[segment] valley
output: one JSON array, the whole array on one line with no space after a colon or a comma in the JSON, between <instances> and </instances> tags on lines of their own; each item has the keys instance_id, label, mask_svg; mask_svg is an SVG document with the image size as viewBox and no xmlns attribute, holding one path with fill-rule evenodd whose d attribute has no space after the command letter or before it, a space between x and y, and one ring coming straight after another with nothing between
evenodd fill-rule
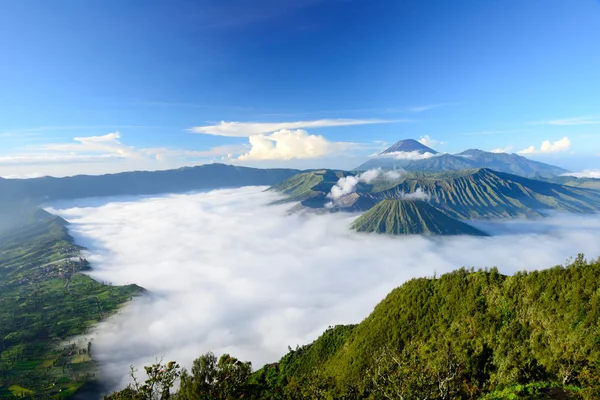
<instances>
[{"instance_id":1,"label":"valley","mask_svg":"<svg viewBox=\"0 0 600 400\"><path fill-rule=\"evenodd\" d=\"M67 398L87 383L95 381L110 368L122 371L122 362L107 355L107 351L123 352L116 341L105 342L103 332L114 328L113 324L129 315L127 307L123 316L111 317L123 304L141 295L154 313L153 298L143 294L163 290L164 285L142 279L135 269L121 277L110 272L109 265L118 266L128 261L95 259L99 265L90 264L67 230L70 222L77 222L79 211L63 219L39 208L40 201L58 200L86 204L77 198L84 193L69 177L62 180L39 179L32 182L3 181L4 225L1 240L1 274L2 311L1 393L5 396L34 395ZM600 208L600 191L591 188L594 181L575 178L530 179L485 168L435 172L374 169L360 173L330 170L263 170L249 171L219 165L212 167L210 181L182 179L178 191L219 187L226 193L249 173L255 174L254 182L273 185L265 192L257 191L253 213L260 209L263 221L275 213L287 226L292 220L303 231L304 210L315 213L308 222L337 226L335 234L378 233L407 236L413 245L434 236L478 239L495 233L470 226L469 221L498 221L552 219L554 214L595 216ZM146 184L130 185L128 175L77 178L97 187L90 194L106 196L146 194L150 205L157 201L151 195L174 189L171 177L188 172L161 173ZM489 257L492 248L508 246L505 241L520 240L531 249L533 237L503 236L482 246L481 264L474 263L478 256L471 255L444 265L439 271L449 272L461 265L488 265L492 262L506 265L505 261ZM371 259L384 259L387 245L375 236L366 237L358 235L357 239L376 244ZM358 314L352 313L337 322L349 323L368 312L376 297L369 297ZM408 278L392 275L389 285L376 291L380 297ZM160 260L157 256L151 257L158 266L173 262L186 264L187 255ZM283 358L280 365L290 362L304 364L297 349ZM346 338L354 328L335 327L335 338ZM299 343L309 343L310 334L296 325ZM224 345L197 344L197 355L206 349L217 350ZM562 258L569 256L571 239L563 238ZM266 373L285 374L286 380L297 373L266 369L254 377ZM120 205L118 196L91 204ZM579 247L594 254L595 248L591 239L588 244L579 243ZM132 247L138 249L153 245L144 239ZM455 254L456 241L447 242L447 251ZM181 193L164 199L185 199L189 194ZM334 322L324 315L317 326ZM264 354L281 354L281 345ZM69 341L82 334L86 343ZM184 226L191 216L188 211L179 226ZM296 378L303 380L312 373L307 370ZM116 244L101 251L113 251L121 246ZM242 203L235 203L224 207L243 208ZM152 321L137 305L136 312ZM169 351L187 364L192 361ZM417 259L408 262L406 253L404 262L420 265ZM263 363L274 358L254 358ZM307 280L301 287L309 288L312 284ZM547 267L538 260L535 268ZM223 214L223 222L232 217L228 214ZM281 338L295 337L292 331ZM265 233L252 233L257 237L265 237ZM231 264L248 265L243 260ZM414 278L424 273L415 270ZM325 244L332 239L323 236ZM543 246L549 246L549 235ZM77 227L76 238L82 234ZM109 381L116 378L110 372ZM157 242L155 248L165 247Z\"/></svg>"}]
</instances>

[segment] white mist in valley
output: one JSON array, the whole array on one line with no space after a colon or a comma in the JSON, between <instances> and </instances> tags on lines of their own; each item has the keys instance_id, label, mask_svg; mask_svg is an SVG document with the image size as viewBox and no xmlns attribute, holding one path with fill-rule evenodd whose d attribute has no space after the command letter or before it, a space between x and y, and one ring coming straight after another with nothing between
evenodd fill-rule
<instances>
[{"instance_id":1,"label":"white mist in valley","mask_svg":"<svg viewBox=\"0 0 600 400\"><path fill-rule=\"evenodd\" d=\"M479 228L497 231L500 235L488 238L460 237L390 237L373 234L357 234L348 229L357 214L335 213L323 215L304 213L288 214L290 205L267 205L280 196L256 187L202 193L139 198L77 200L54 204L50 210L71 222L70 231L79 243L89 248L93 278L115 284L136 283L150 291L97 327L93 347L95 356L101 363L105 375L119 385L126 384L128 368L132 364L139 368L163 356L189 367L193 359L205 352L229 353L239 358L252 361L255 368L277 360L292 346L310 343L330 325L360 322L394 288L411 278L438 275L463 266L480 268L497 266L502 273L552 267L581 252L592 258L600 255L600 217L562 215L534 222L480 223Z\"/></svg>"}]
</instances>

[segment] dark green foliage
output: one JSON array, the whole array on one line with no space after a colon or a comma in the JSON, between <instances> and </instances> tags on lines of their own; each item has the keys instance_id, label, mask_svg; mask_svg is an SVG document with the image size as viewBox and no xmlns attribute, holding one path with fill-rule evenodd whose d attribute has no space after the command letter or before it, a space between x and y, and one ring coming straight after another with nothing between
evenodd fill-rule
<instances>
[{"instance_id":1,"label":"dark green foliage","mask_svg":"<svg viewBox=\"0 0 600 400\"><path fill-rule=\"evenodd\" d=\"M424 201L398 200L383 200L354 221L352 228L359 232L374 232L395 235L414 234L437 235L464 235L487 236L485 233L467 224L449 217L434 208Z\"/></svg>"},{"instance_id":2,"label":"dark green foliage","mask_svg":"<svg viewBox=\"0 0 600 400\"><path fill-rule=\"evenodd\" d=\"M600 289L600 260L588 263L580 256L570 265L532 273L519 273L510 277L500 275L495 269L476 272L462 269L435 279L416 279L408 282L388 295L365 321L353 328L343 344L336 343L332 352L324 352L320 363L315 364L312 358L306 361L310 369L296 368L295 380L316 373L333 378L337 388L352 388L363 396L399 398L401 392L405 398L475 398L518 385L543 384L539 389L540 396L551 388L559 388L571 394L591 399L597 395L600 388ZM295 364L303 365L303 356L295 357ZM309 346L318 347L325 336Z\"/></svg>"},{"instance_id":3,"label":"dark green foliage","mask_svg":"<svg viewBox=\"0 0 600 400\"><path fill-rule=\"evenodd\" d=\"M134 382L127 387L120 391L104 397L105 400L167 400L171 398L171 390L180 375L180 367L176 362L172 361L163 365L161 361L149 366L144 367L147 378L143 383L139 381L135 374L136 371L131 366L130 376Z\"/></svg>"},{"instance_id":4,"label":"dark green foliage","mask_svg":"<svg viewBox=\"0 0 600 400\"><path fill-rule=\"evenodd\" d=\"M218 361L214 354L208 353L195 360L192 367L191 371L184 370L181 376L181 383L179 392L177 398L183 400L207 400L211 399L220 400L224 400L249 398L254 389L253 385L249 383L249 379L251 372L251 364L248 362L243 362L226 354L220 357Z\"/></svg>"}]
</instances>

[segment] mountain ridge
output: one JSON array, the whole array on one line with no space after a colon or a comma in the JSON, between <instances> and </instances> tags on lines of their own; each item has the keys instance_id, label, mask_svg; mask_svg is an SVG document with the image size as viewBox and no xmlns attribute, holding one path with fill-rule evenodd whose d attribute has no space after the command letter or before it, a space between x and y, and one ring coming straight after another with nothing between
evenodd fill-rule
<instances>
[{"instance_id":1,"label":"mountain ridge","mask_svg":"<svg viewBox=\"0 0 600 400\"><path fill-rule=\"evenodd\" d=\"M465 223L449 217L422 200L387 199L378 203L355 220L352 225L352 229L361 232L371 232L398 235L422 234L429 235L462 235L487 236L487 234Z\"/></svg>"},{"instance_id":2,"label":"mountain ridge","mask_svg":"<svg viewBox=\"0 0 600 400\"><path fill-rule=\"evenodd\" d=\"M516 175L499 172L486 168L434 173L407 172L396 179L378 178L369 183L359 182L355 187L355 193L341 201L334 209L344 211L365 211L385 199L398 199L420 190L430 197L429 204L448 216L460 220L479 219L526 218L545 216L548 210L563 211L578 213L591 213L600 211L600 192L595 190L561 185L554 183L526 178ZM330 177L325 181L317 177L318 184L311 183L314 172L302 172L293 178L295 183L302 186L304 192L295 192L296 196L284 198L280 202L298 202L307 208L323 208L331 200L326 197L336 182L335 177L353 175L353 173L338 171L329 173L321 171L321 175ZM285 194L291 180L286 180L270 189Z\"/></svg>"},{"instance_id":3,"label":"mountain ridge","mask_svg":"<svg viewBox=\"0 0 600 400\"><path fill-rule=\"evenodd\" d=\"M172 193L196 190L213 189L254 185L272 185L302 171L293 169L261 169L215 163L191 167L183 167L178 169L154 171L137 171L100 175L79 175L61 178L47 177L24 179L5 179L0 181L0 206L26 200L36 203L61 199L123 195L132 195Z\"/></svg>"},{"instance_id":4,"label":"mountain ridge","mask_svg":"<svg viewBox=\"0 0 600 400\"><path fill-rule=\"evenodd\" d=\"M420 171L437 172L457 170L472 168L489 168L499 171L531 178L553 178L569 172L563 168L537 161L531 160L517 154L499 153L489 152L477 149L469 149L457 154L440 153L423 145L414 139L406 139L400 141L354 169L354 171L364 171L375 168L390 169L403 169L409 171Z\"/></svg>"}]
</instances>

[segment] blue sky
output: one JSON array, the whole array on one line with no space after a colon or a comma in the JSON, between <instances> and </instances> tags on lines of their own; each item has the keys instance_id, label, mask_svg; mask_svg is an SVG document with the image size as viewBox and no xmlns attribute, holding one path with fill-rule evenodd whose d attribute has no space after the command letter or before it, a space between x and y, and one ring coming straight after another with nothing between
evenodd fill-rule
<instances>
[{"instance_id":1,"label":"blue sky","mask_svg":"<svg viewBox=\"0 0 600 400\"><path fill-rule=\"evenodd\" d=\"M0 0L0 87L0 176L57 175L111 172L134 169L161 169L216 161L253 166L353 168L389 144L404 138L422 139L440 152L457 152L470 148L514 152L575 170L600 169L600 6L599 0L401 1L321 0L122 1L118 0L45 2Z\"/></svg>"}]
</instances>

